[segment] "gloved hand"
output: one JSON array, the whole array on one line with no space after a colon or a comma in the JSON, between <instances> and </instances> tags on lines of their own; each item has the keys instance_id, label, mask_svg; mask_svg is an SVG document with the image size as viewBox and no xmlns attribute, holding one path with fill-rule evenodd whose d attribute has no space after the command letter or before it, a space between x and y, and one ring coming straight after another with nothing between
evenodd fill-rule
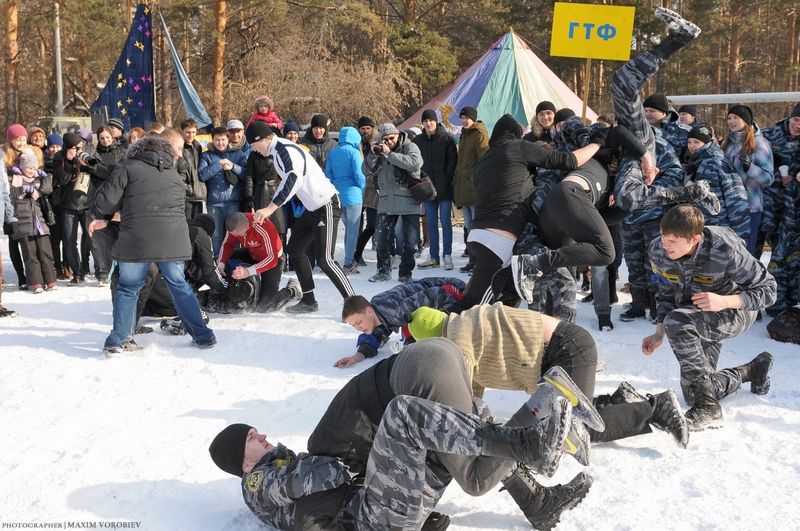
<instances>
[{"instance_id":1,"label":"gloved hand","mask_svg":"<svg viewBox=\"0 0 800 531\"><path fill-rule=\"evenodd\" d=\"M599 144L602 148L605 144L605 142L611 128L601 127L595 128L590 137L590 143Z\"/></svg>"},{"instance_id":2,"label":"gloved hand","mask_svg":"<svg viewBox=\"0 0 800 531\"><path fill-rule=\"evenodd\" d=\"M748 172L752 164L752 159L751 155L747 155L739 153L739 158L742 165L743 171Z\"/></svg>"},{"instance_id":3,"label":"gloved hand","mask_svg":"<svg viewBox=\"0 0 800 531\"><path fill-rule=\"evenodd\" d=\"M248 212L252 212L254 204L253 203L253 198L251 197L247 197L242 200L241 207L241 211L245 213Z\"/></svg>"}]
</instances>

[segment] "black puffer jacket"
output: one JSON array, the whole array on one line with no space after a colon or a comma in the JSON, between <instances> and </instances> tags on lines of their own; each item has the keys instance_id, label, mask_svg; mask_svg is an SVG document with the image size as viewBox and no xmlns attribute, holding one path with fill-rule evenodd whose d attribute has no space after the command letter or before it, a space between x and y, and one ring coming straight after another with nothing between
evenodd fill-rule
<instances>
[{"instance_id":1,"label":"black puffer jacket","mask_svg":"<svg viewBox=\"0 0 800 531\"><path fill-rule=\"evenodd\" d=\"M183 156L177 163L176 168L185 183L186 191L186 202L201 202L207 200L207 191L206 184L199 179L198 170L202 147L200 143L195 140L192 144L188 144L184 143Z\"/></svg>"},{"instance_id":2,"label":"black puffer jacket","mask_svg":"<svg viewBox=\"0 0 800 531\"><path fill-rule=\"evenodd\" d=\"M413 142L419 147L423 160L422 170L432 179L437 193L436 200L448 200L453 198L453 178L455 173L458 157L455 141L451 134L446 131L440 123L432 136L424 132L414 137Z\"/></svg>"},{"instance_id":3,"label":"black puffer jacket","mask_svg":"<svg viewBox=\"0 0 800 531\"><path fill-rule=\"evenodd\" d=\"M338 147L338 142L328 134L327 129L321 139L314 138L310 127L299 140L299 144L307 146L312 156L319 166L324 169L327 157L331 150Z\"/></svg>"},{"instance_id":4,"label":"black puffer jacket","mask_svg":"<svg viewBox=\"0 0 800 531\"><path fill-rule=\"evenodd\" d=\"M92 214L96 218L109 217L121 210L120 234L112 252L112 257L118 261L131 262L150 262L188 260L192 253L185 213L185 187L182 179L174 167L174 154L168 141L160 137L144 137L129 147L126 157L118 166L97 192Z\"/></svg>"},{"instance_id":5,"label":"black puffer jacket","mask_svg":"<svg viewBox=\"0 0 800 531\"><path fill-rule=\"evenodd\" d=\"M93 183L90 184L89 195L83 194L74 194L74 187L80 173L83 172L89 173L89 169L85 166L81 166L76 156L71 162L66 157L66 150L62 150L55 154L53 161L54 177L54 189L60 189L60 197L58 202L62 209L69 210L82 211L87 209L89 204L88 198L93 192Z\"/></svg>"}]
</instances>

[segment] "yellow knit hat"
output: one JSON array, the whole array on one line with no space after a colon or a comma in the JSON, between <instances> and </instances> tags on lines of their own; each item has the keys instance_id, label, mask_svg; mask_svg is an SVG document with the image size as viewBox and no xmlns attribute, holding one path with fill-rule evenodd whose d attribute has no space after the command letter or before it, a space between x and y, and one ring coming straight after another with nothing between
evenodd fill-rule
<instances>
[{"instance_id":1,"label":"yellow knit hat","mask_svg":"<svg viewBox=\"0 0 800 531\"><path fill-rule=\"evenodd\" d=\"M412 321L408 324L408 329L411 335L417 340L433 337L441 337L442 333L444 320L447 314L439 310L428 307L422 307L412 312Z\"/></svg>"}]
</instances>

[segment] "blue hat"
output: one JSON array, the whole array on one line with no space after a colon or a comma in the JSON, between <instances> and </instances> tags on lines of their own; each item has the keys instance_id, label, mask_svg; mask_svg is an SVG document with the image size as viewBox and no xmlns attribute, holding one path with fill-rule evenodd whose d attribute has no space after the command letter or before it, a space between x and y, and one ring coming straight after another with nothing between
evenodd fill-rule
<instances>
[{"instance_id":1,"label":"blue hat","mask_svg":"<svg viewBox=\"0 0 800 531\"><path fill-rule=\"evenodd\" d=\"M62 146L63 146L63 140L61 135L57 133L54 133L47 136L47 146L57 145Z\"/></svg>"},{"instance_id":2,"label":"blue hat","mask_svg":"<svg viewBox=\"0 0 800 531\"><path fill-rule=\"evenodd\" d=\"M283 136L286 136L287 133L292 131L300 133L300 128L296 121L290 120L291 121L287 121L283 128Z\"/></svg>"}]
</instances>

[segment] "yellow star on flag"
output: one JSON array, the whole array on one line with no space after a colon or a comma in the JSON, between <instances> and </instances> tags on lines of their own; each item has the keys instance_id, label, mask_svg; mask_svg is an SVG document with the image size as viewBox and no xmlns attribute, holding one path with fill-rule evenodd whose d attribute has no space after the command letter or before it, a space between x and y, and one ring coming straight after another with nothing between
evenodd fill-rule
<instances>
[{"instance_id":1,"label":"yellow star on flag","mask_svg":"<svg viewBox=\"0 0 800 531\"><path fill-rule=\"evenodd\" d=\"M124 108L119 112L121 112L121 116L122 114L123 116L127 114L127 112Z\"/></svg>"},{"instance_id":2,"label":"yellow star on flag","mask_svg":"<svg viewBox=\"0 0 800 531\"><path fill-rule=\"evenodd\" d=\"M134 46L140 49L143 53L145 45L142 43L137 40L136 42L135 40Z\"/></svg>"},{"instance_id":3,"label":"yellow star on flag","mask_svg":"<svg viewBox=\"0 0 800 531\"><path fill-rule=\"evenodd\" d=\"M131 65L131 62L129 58L126 58L126 65L129 66ZM120 75L122 75L121 73Z\"/></svg>"},{"instance_id":4,"label":"yellow star on flag","mask_svg":"<svg viewBox=\"0 0 800 531\"><path fill-rule=\"evenodd\" d=\"M126 103L129 105L131 104L133 100L129 97L126 99Z\"/></svg>"},{"instance_id":5,"label":"yellow star on flag","mask_svg":"<svg viewBox=\"0 0 800 531\"><path fill-rule=\"evenodd\" d=\"M122 101L121 100L117 102L117 106L119 107L123 107Z\"/></svg>"},{"instance_id":6,"label":"yellow star on flag","mask_svg":"<svg viewBox=\"0 0 800 531\"><path fill-rule=\"evenodd\" d=\"M124 79L122 78L124 77L122 73L118 73L118 80Z\"/></svg>"}]
</instances>

